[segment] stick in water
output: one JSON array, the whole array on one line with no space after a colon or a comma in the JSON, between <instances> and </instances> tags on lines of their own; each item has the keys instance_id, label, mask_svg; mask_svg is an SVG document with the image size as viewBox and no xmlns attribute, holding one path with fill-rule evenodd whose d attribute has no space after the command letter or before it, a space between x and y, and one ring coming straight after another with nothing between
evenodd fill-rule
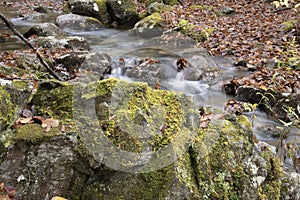
<instances>
[{"instance_id":1,"label":"stick in water","mask_svg":"<svg viewBox=\"0 0 300 200\"><path fill-rule=\"evenodd\" d=\"M48 64L44 59L43 56L38 49L37 49L21 34L17 31L13 23L9 22L5 16L0 12L0 17L2 20L11 31L23 41L27 45L32 49L33 49L42 65L46 67L46 68L49 72L51 74L58 80L62 80L59 75L55 73L53 69Z\"/></svg>"}]
</instances>

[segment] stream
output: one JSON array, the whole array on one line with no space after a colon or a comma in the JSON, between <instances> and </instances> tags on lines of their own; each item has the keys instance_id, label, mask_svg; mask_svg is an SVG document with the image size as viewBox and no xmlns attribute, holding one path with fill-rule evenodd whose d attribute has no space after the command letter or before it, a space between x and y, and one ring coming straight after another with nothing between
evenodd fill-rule
<instances>
[{"instance_id":1,"label":"stream","mask_svg":"<svg viewBox=\"0 0 300 200\"><path fill-rule=\"evenodd\" d=\"M161 41L147 39L143 39L133 35L128 31L113 29L104 29L86 32L77 32L70 30L64 30L70 35L80 36L86 38L90 45L92 51L102 51L108 53L114 61L122 57L125 59L125 63L130 64L134 58L149 58L160 61L161 65L168 67L172 66L172 63L178 58L183 56L194 65L198 65L197 60L193 60L193 56L200 50L193 47L193 44L185 44L178 47L169 46L161 43ZM250 72L240 72L236 70L231 59L220 57L211 57L205 51L201 51L208 62L206 67L215 68L219 73L220 76L207 81L191 81L183 80L179 77L164 79L160 79L161 89L176 91L180 91L192 97L199 106L210 106L219 109L223 109L226 101L234 97L226 95L222 88L223 81L234 77L243 75ZM254 115L256 116L253 121L253 131L259 141L265 142L274 146L279 143L279 135L274 134L275 127L282 127L282 125L269 117L263 112L258 111L245 114L250 118ZM8 10L4 10L0 7L0 11L8 17L16 26L17 30L23 33L28 30L31 26L42 22L24 20L16 15L17 11L13 9ZM0 24L0 33L8 33L13 36L5 42L0 42L0 51L4 51L29 48L9 31L2 22ZM283 142L286 143L300 144L300 130L295 128L290 128L289 133ZM118 73L110 75L126 81L137 81L133 78L124 76Z\"/></svg>"}]
</instances>

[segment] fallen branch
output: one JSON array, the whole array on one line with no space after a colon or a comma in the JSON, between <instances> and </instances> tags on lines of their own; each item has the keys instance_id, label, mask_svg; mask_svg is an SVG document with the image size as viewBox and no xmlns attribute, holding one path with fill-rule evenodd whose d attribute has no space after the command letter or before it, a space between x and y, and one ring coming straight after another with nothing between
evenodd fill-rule
<instances>
[{"instance_id":1,"label":"fallen branch","mask_svg":"<svg viewBox=\"0 0 300 200\"><path fill-rule=\"evenodd\" d=\"M41 63L49 72L52 75L58 80L62 80L59 75L54 72L53 67L54 66L50 67L49 65L45 60L43 56L38 49L33 46L23 35L18 32L13 24L7 20L7 19L0 11L0 17L2 20L11 31L17 36L27 45L32 49L33 49L37 56L37 57Z\"/></svg>"}]
</instances>

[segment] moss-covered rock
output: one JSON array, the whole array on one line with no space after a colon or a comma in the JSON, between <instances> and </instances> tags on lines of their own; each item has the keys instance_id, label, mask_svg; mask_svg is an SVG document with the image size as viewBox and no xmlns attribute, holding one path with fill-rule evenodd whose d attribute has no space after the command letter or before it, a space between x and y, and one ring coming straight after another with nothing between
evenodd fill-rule
<instances>
[{"instance_id":1,"label":"moss-covered rock","mask_svg":"<svg viewBox=\"0 0 300 200\"><path fill-rule=\"evenodd\" d=\"M112 20L111 17L108 12L107 4L107 0L94 0L98 7L99 11L98 11L100 16L100 20L102 23L107 25L107 24L111 23Z\"/></svg>"},{"instance_id":2,"label":"moss-covered rock","mask_svg":"<svg viewBox=\"0 0 300 200\"><path fill-rule=\"evenodd\" d=\"M279 199L281 182L280 179L282 170L279 164L279 160L274 157L271 153L267 151L260 155L255 150L250 129L251 126L245 116L239 116L235 122L231 122L226 120L222 122L220 121L212 123L207 129L199 129L199 134L192 145L193 157L196 163L196 174L199 186L201 196L211 199L267 199L271 197L274 199Z\"/></svg>"},{"instance_id":3,"label":"moss-covered rock","mask_svg":"<svg viewBox=\"0 0 300 200\"><path fill-rule=\"evenodd\" d=\"M108 1L108 11L113 21L115 21L119 24L117 25L123 25L131 27L138 21L138 17L137 8L136 4L131 0L112 0Z\"/></svg>"},{"instance_id":4,"label":"moss-covered rock","mask_svg":"<svg viewBox=\"0 0 300 200\"><path fill-rule=\"evenodd\" d=\"M206 28L199 31L195 29L195 25L191 23L186 20L180 20L177 26L179 30L182 34L186 35L192 38L196 41L198 42L207 40L209 36L213 33L214 29L212 28Z\"/></svg>"},{"instance_id":5,"label":"moss-covered rock","mask_svg":"<svg viewBox=\"0 0 300 200\"><path fill-rule=\"evenodd\" d=\"M0 131L1 133L11 125L13 124L13 123L18 117L23 107L27 102L29 98L30 93L32 89L32 84L24 81L7 81L2 85L2 81L0 78Z\"/></svg>"},{"instance_id":6,"label":"moss-covered rock","mask_svg":"<svg viewBox=\"0 0 300 200\"><path fill-rule=\"evenodd\" d=\"M163 20L161 16L157 11L149 16L146 17L137 23L135 24L134 29L136 33L138 36L147 38L156 37L162 35L163 31L164 24Z\"/></svg>"},{"instance_id":7,"label":"moss-covered rock","mask_svg":"<svg viewBox=\"0 0 300 200\"><path fill-rule=\"evenodd\" d=\"M73 88L72 84L55 81L50 81L52 82L47 82L41 83L38 87L36 94L32 97L31 104L35 105L35 115L44 116L48 116L53 117L57 119L68 120L66 121L73 119L72 110L72 106Z\"/></svg>"}]
</instances>

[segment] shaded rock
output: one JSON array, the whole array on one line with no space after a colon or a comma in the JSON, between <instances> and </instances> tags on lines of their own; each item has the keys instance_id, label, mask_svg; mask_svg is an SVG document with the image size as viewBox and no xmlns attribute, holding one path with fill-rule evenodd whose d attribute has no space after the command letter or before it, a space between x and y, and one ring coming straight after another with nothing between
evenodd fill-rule
<instances>
[{"instance_id":1,"label":"shaded rock","mask_svg":"<svg viewBox=\"0 0 300 200\"><path fill-rule=\"evenodd\" d=\"M112 0L107 2L108 4L108 10L113 21L115 21L119 24L117 25L123 25L131 27L138 21L139 17L138 18L137 8L136 4L131 0Z\"/></svg>"},{"instance_id":2,"label":"shaded rock","mask_svg":"<svg viewBox=\"0 0 300 200\"><path fill-rule=\"evenodd\" d=\"M5 81L1 79L0 80L0 130L1 136L0 134L1 138L2 136L3 131L13 124L13 123L19 116L23 107L27 102L29 98L31 91L33 88L32 84L24 81Z\"/></svg>"},{"instance_id":3,"label":"shaded rock","mask_svg":"<svg viewBox=\"0 0 300 200\"><path fill-rule=\"evenodd\" d=\"M85 38L77 36L59 37L47 36L49 37L41 37L34 40L33 42L37 43L37 45L42 47L45 48L61 48L74 49L78 49L89 50L90 47Z\"/></svg>"},{"instance_id":4,"label":"shaded rock","mask_svg":"<svg viewBox=\"0 0 300 200\"><path fill-rule=\"evenodd\" d=\"M264 111L273 116L284 121L294 121L300 114L298 110L297 109L298 104L299 106L300 99L300 95L298 94L291 94L287 96L283 95L282 93L271 90L266 91L262 89L258 89L254 87L248 86L239 86L236 90L236 97L240 100L254 104L258 104ZM288 112L289 109L292 109L294 112L294 114Z\"/></svg>"},{"instance_id":5,"label":"shaded rock","mask_svg":"<svg viewBox=\"0 0 300 200\"><path fill-rule=\"evenodd\" d=\"M163 32L163 20L159 13L156 12L148 16L135 24L134 27L135 32L138 36L146 38L149 38L161 36Z\"/></svg>"},{"instance_id":6,"label":"shaded rock","mask_svg":"<svg viewBox=\"0 0 300 200\"><path fill-rule=\"evenodd\" d=\"M71 0L69 1L68 2L68 6L70 7L70 11L75 14L79 14L80 15L93 17L97 19L103 23L104 24L109 24L111 21L111 19L107 11L106 0Z\"/></svg>"},{"instance_id":7,"label":"shaded rock","mask_svg":"<svg viewBox=\"0 0 300 200\"><path fill-rule=\"evenodd\" d=\"M66 15L61 15L56 18L56 22L59 27L66 30L81 31L88 31L97 30L103 27L101 22L97 19L92 17L83 16L74 14L64 14Z\"/></svg>"},{"instance_id":8,"label":"shaded rock","mask_svg":"<svg viewBox=\"0 0 300 200\"><path fill-rule=\"evenodd\" d=\"M87 81L93 81L102 79L105 73L105 72L110 65L111 61L111 59L109 55L103 52L97 52L79 51L75 51L61 56L56 59L56 63L58 64L62 64L69 71L71 71L75 69L78 69L80 73L80 77L78 77L79 79Z\"/></svg>"},{"instance_id":9,"label":"shaded rock","mask_svg":"<svg viewBox=\"0 0 300 200\"><path fill-rule=\"evenodd\" d=\"M44 23L42 24L36 25L32 27L26 32L22 35L26 38L28 38L33 35L42 36L60 36L64 35L64 32L58 27L54 24L50 23Z\"/></svg>"}]
</instances>

